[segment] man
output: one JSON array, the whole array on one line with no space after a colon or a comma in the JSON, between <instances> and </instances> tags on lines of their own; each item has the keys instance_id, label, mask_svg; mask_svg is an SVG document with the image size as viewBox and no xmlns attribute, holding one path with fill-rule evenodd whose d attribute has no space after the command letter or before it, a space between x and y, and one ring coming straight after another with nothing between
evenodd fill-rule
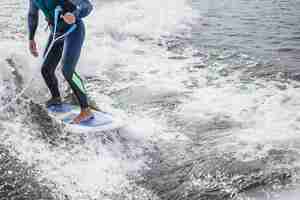
<instances>
[{"instance_id":1,"label":"man","mask_svg":"<svg viewBox=\"0 0 300 200\"><path fill-rule=\"evenodd\" d=\"M51 31L45 51L46 53L53 38L63 34L68 31L73 24L76 24L76 29L63 39L55 42L48 55L44 58L45 60L42 67L42 75L52 95L51 99L46 102L46 106L48 107L52 105L60 105L62 102L58 86L58 82L54 72L61 59L62 68L62 72L64 76L78 100L81 108L80 114L74 118L73 123L78 124L81 122L86 121L94 117L89 107L86 90L80 77L75 71L75 68L79 59L85 36L85 27L82 18L90 14L93 7L89 0L29 0L28 26L29 30L29 49L34 58L39 56L35 39L35 33L38 25L39 9L43 12L48 23ZM62 8L61 14L58 20L57 30L57 34L53 35L55 10L58 5Z\"/></svg>"}]
</instances>

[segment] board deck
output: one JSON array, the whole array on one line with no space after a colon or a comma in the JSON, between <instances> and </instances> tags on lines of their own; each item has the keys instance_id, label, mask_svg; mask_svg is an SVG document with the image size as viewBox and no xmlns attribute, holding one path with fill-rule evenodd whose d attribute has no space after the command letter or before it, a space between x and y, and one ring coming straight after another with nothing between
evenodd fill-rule
<instances>
[{"instance_id":1,"label":"board deck","mask_svg":"<svg viewBox=\"0 0 300 200\"><path fill-rule=\"evenodd\" d=\"M97 111L93 111L94 116L95 117L87 121L83 122L79 124L73 124L71 123L76 116L80 113L80 107L75 105L72 105L67 103L63 103L62 105L55 106L51 106L47 108L50 115L54 118L61 121L70 127L88 131L95 130L109 130L118 128L122 126L122 123L120 123L120 120L115 118L112 114L105 112Z\"/></svg>"}]
</instances>

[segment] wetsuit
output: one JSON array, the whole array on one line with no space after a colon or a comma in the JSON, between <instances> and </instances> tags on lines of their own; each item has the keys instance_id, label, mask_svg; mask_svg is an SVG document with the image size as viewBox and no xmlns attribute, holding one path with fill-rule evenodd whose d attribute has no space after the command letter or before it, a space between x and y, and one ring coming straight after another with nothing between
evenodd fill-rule
<instances>
[{"instance_id":1,"label":"wetsuit","mask_svg":"<svg viewBox=\"0 0 300 200\"><path fill-rule=\"evenodd\" d=\"M58 88L58 82L55 75L55 71L61 59L62 68L62 72L77 98L82 108L88 108L88 102L85 88L79 75L75 72L75 68L79 59L85 36L85 27L82 18L88 15L92 11L92 6L89 0L30 0L30 3L28 17L29 39L33 41L38 24L39 10L42 10L50 27L53 31L54 17L54 10L57 5L61 6L63 10L62 13L71 12L75 15L77 28L70 34L63 39L55 43L44 62L42 69L42 75L54 99L61 96ZM71 27L60 18L57 29L57 35L63 34ZM54 33L51 31L44 55L50 44Z\"/></svg>"}]
</instances>

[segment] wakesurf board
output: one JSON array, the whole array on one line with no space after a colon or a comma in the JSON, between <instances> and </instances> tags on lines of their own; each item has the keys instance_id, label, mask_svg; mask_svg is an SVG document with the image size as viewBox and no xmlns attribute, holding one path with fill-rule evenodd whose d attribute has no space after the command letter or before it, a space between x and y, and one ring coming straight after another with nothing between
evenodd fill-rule
<instances>
[{"instance_id":1,"label":"wakesurf board","mask_svg":"<svg viewBox=\"0 0 300 200\"><path fill-rule=\"evenodd\" d=\"M109 113L102 111L97 110L93 110L94 117L88 120L84 121L79 124L74 124L72 123L74 118L80 113L80 106L74 105L68 103L64 103L60 105L53 105L48 107L47 109L50 116L62 122L70 128L74 129L73 128L84 131L103 131L116 129L121 128L124 124L121 119L118 118Z\"/></svg>"}]
</instances>

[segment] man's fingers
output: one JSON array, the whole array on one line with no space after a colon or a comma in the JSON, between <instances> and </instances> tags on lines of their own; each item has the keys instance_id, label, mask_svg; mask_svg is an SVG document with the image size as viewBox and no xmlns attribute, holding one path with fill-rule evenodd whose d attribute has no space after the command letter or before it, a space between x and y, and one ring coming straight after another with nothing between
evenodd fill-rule
<instances>
[{"instance_id":1,"label":"man's fingers","mask_svg":"<svg viewBox=\"0 0 300 200\"><path fill-rule=\"evenodd\" d=\"M35 49L32 51L32 55L36 57L38 57L39 54L38 53L37 49Z\"/></svg>"},{"instance_id":2,"label":"man's fingers","mask_svg":"<svg viewBox=\"0 0 300 200\"><path fill-rule=\"evenodd\" d=\"M30 41L29 46L29 48L31 53L34 57L38 57L38 52L36 44L34 41Z\"/></svg>"},{"instance_id":3,"label":"man's fingers","mask_svg":"<svg viewBox=\"0 0 300 200\"><path fill-rule=\"evenodd\" d=\"M34 57L38 57L38 52L36 50L32 50L30 51L31 53Z\"/></svg>"},{"instance_id":4,"label":"man's fingers","mask_svg":"<svg viewBox=\"0 0 300 200\"><path fill-rule=\"evenodd\" d=\"M71 13L66 13L66 14L62 16L63 20L68 24L74 24L76 21L76 17Z\"/></svg>"},{"instance_id":5,"label":"man's fingers","mask_svg":"<svg viewBox=\"0 0 300 200\"><path fill-rule=\"evenodd\" d=\"M32 52L32 54L34 57L38 57L38 55L39 55L37 51L33 51L35 52Z\"/></svg>"}]
</instances>

